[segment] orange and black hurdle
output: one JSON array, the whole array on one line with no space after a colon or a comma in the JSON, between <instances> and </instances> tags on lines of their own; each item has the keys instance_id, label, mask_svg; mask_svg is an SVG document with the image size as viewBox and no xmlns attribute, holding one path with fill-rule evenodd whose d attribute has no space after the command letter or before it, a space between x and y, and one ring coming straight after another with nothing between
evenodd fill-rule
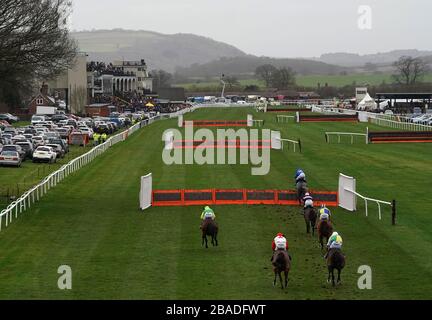
<instances>
[{"instance_id":1,"label":"orange and black hurdle","mask_svg":"<svg viewBox=\"0 0 432 320\"><path fill-rule=\"evenodd\" d=\"M205 205L298 205L297 194L295 190L280 190L270 189L266 190L246 189L202 189L198 190L188 189L180 189L176 190L154 190L152 193L152 206L182 206ZM314 199L315 206L324 205L334 207L338 206L338 193L333 191L312 191L310 192Z\"/></svg>"},{"instance_id":2,"label":"orange and black hurdle","mask_svg":"<svg viewBox=\"0 0 432 320\"><path fill-rule=\"evenodd\" d=\"M178 120L178 126L181 127L193 126L196 127L253 127L254 123L258 122L261 127L264 121L265 120L254 120L252 115L247 115L247 120L193 120L183 121L183 115L179 115Z\"/></svg>"},{"instance_id":3,"label":"orange and black hurdle","mask_svg":"<svg viewBox=\"0 0 432 320\"><path fill-rule=\"evenodd\" d=\"M368 139L370 143L428 143L432 143L432 131L388 131L374 132L368 131Z\"/></svg>"},{"instance_id":4,"label":"orange and black hurdle","mask_svg":"<svg viewBox=\"0 0 432 320\"><path fill-rule=\"evenodd\" d=\"M356 115L339 114L325 115L309 115L297 114L297 122L358 122L358 116Z\"/></svg>"}]
</instances>

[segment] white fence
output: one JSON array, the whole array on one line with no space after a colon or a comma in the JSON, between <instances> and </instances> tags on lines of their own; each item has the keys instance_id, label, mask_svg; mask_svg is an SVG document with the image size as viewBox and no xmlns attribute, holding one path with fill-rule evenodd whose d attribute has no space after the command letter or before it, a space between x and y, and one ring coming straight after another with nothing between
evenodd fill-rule
<instances>
[{"instance_id":1,"label":"white fence","mask_svg":"<svg viewBox=\"0 0 432 320\"><path fill-rule=\"evenodd\" d=\"M331 107L320 106L312 105L312 111L315 112L331 114L331 113L346 114L352 114L359 113L359 119L365 119L371 123L381 126L383 126L401 130L412 131L432 131L432 126L418 123L413 123L412 119L404 116L398 115L394 115L375 113L363 111L359 111L350 109L346 109Z\"/></svg>"},{"instance_id":2,"label":"white fence","mask_svg":"<svg viewBox=\"0 0 432 320\"><path fill-rule=\"evenodd\" d=\"M16 200L9 204L7 208L1 211L0 216L0 232L3 225L6 227L13 221L13 217L18 218L18 214L22 213L28 209L43 197L50 189L54 187L64 179L73 173L92 161L98 156L103 153L112 146L117 143L125 140L128 136L132 134L142 127L147 125L160 118L158 116L144 120L132 126L128 129L111 137L105 142L93 148L86 153L74 159L46 177L38 184L27 191Z\"/></svg>"},{"instance_id":3,"label":"white fence","mask_svg":"<svg viewBox=\"0 0 432 320\"><path fill-rule=\"evenodd\" d=\"M432 131L432 126L419 124L410 122L389 120L384 118L383 118L379 115L380 116L373 117L369 117L369 122L380 126L384 126L396 129L404 130L409 131Z\"/></svg>"},{"instance_id":4,"label":"white fence","mask_svg":"<svg viewBox=\"0 0 432 320\"><path fill-rule=\"evenodd\" d=\"M365 139L365 143L368 144L368 134L359 133L343 132L325 132L326 143L331 143L330 138L333 134L334 135L338 137L338 143L341 143L341 136L350 136L351 138L351 144L355 143L354 142L354 137L357 136L364 137Z\"/></svg>"},{"instance_id":5,"label":"white fence","mask_svg":"<svg viewBox=\"0 0 432 320\"><path fill-rule=\"evenodd\" d=\"M298 149L300 153L301 151L301 144L300 140L293 140L280 138L276 138L281 142L281 150L284 150L284 144L287 143L288 145L288 149L290 149L290 145L294 146L293 147L293 151L296 152L296 146L298 146Z\"/></svg>"}]
</instances>

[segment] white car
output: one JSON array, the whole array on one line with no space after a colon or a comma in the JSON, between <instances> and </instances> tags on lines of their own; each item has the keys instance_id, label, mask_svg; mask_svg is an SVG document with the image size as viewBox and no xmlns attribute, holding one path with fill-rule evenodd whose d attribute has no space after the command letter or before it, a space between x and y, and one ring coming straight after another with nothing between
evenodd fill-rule
<instances>
[{"instance_id":1,"label":"white car","mask_svg":"<svg viewBox=\"0 0 432 320\"><path fill-rule=\"evenodd\" d=\"M93 130L87 127L80 127L77 129L83 133L83 134L87 134L90 140L91 138L92 140L93 134Z\"/></svg>"},{"instance_id":2,"label":"white car","mask_svg":"<svg viewBox=\"0 0 432 320\"><path fill-rule=\"evenodd\" d=\"M45 162L52 163L56 162L57 155L53 148L48 146L40 146L36 148L36 149L33 153L33 162Z\"/></svg>"},{"instance_id":3,"label":"white car","mask_svg":"<svg viewBox=\"0 0 432 320\"><path fill-rule=\"evenodd\" d=\"M45 121L45 116L35 115L33 115L31 119L31 123L32 125L36 125L37 124Z\"/></svg>"}]
</instances>

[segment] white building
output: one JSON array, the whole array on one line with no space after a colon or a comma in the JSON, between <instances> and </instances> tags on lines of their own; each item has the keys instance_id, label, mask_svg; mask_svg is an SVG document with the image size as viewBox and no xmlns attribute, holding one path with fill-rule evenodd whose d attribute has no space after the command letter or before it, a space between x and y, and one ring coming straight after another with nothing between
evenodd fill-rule
<instances>
[{"instance_id":1,"label":"white building","mask_svg":"<svg viewBox=\"0 0 432 320\"><path fill-rule=\"evenodd\" d=\"M113 66L122 70L127 74L129 73L134 75L136 79L131 79L127 77L114 77L114 84L115 88L120 88L123 86L126 90L123 91L137 91L141 93L152 91L152 78L149 76L146 63L143 58L139 61L114 61Z\"/></svg>"}]
</instances>

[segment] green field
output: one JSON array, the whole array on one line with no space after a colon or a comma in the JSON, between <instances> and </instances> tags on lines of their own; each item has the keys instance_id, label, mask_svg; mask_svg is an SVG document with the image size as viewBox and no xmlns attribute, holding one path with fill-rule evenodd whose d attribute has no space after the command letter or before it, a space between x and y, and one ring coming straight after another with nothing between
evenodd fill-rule
<instances>
[{"instance_id":1,"label":"green field","mask_svg":"<svg viewBox=\"0 0 432 320\"><path fill-rule=\"evenodd\" d=\"M357 74L335 75L300 75L296 76L296 83L298 86L311 87L309 88L317 87L319 82L322 88L327 82L328 86L341 87L355 83L358 85L379 85L383 83L390 84L393 82L391 74L355 73ZM187 90L191 91L198 90L221 90L222 87L219 81L205 81L203 80L194 82L175 84L175 86L183 87ZM254 79L244 79L238 81L242 87L249 85L256 85L262 89L264 89L264 82ZM432 82L432 72L423 78L423 81L428 82Z\"/></svg>"},{"instance_id":2,"label":"green field","mask_svg":"<svg viewBox=\"0 0 432 320\"><path fill-rule=\"evenodd\" d=\"M266 176L250 176L250 165L165 165L162 161L162 131L177 126L177 119L159 121L137 132L125 141L114 146L90 164L67 178L37 204L0 232L0 299L11 299L257 299L432 299L432 244L430 191L432 184L431 156L432 150L430 144L404 144L366 145L360 141L352 145L347 141L341 144L325 144L324 131L364 132L367 125L359 123L275 123L275 114L253 113L256 119L266 119L264 128L281 130L283 138L302 138L303 152L271 151L271 171ZM153 172L153 189L198 188L292 188L294 171L301 166L307 174L309 185L315 190L337 190L338 173L357 177L357 192L384 200L396 199L398 204L397 226L390 225L390 208L383 208L383 220L378 220L376 207L371 204L367 218L361 202L356 214L337 208L333 209L335 228L343 237L347 264L342 274L342 284L334 289L326 283L327 271L316 239L306 233L299 207L271 206L218 206L214 208L220 228L219 247L201 248L199 224L200 207L154 207L142 212L138 208L139 176ZM288 290L272 287L273 275L270 262L271 241L278 231L284 232L290 244L293 259ZM245 119L249 109L241 108L231 110L216 108L202 110L186 115L186 119ZM69 264L73 273L73 289L64 291L57 289L57 267ZM357 288L358 268L361 264L371 266L373 274L373 290L361 290ZM369 124L371 130L385 130ZM0 182L3 183L4 172L0 170Z\"/></svg>"}]
</instances>

